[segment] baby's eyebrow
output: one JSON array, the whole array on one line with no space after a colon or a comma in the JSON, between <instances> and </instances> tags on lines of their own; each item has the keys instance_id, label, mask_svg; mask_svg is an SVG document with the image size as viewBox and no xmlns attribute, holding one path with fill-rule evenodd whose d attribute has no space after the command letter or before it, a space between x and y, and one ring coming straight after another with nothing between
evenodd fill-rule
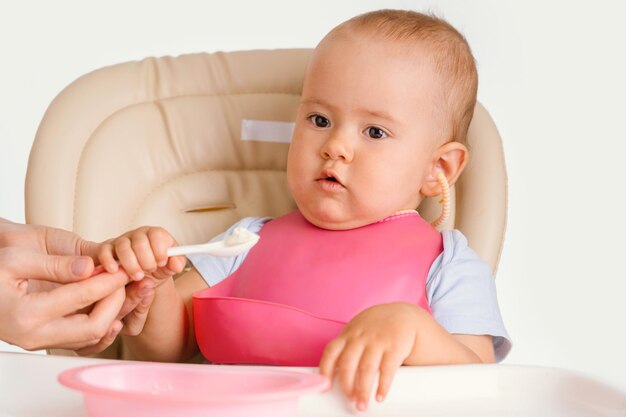
<instances>
[{"instance_id":1,"label":"baby's eyebrow","mask_svg":"<svg viewBox=\"0 0 626 417\"><path fill-rule=\"evenodd\" d=\"M381 119L385 119L393 123L398 123L396 119L391 116L392 115L384 111L379 111L363 109L361 112Z\"/></svg>"},{"instance_id":2,"label":"baby's eyebrow","mask_svg":"<svg viewBox=\"0 0 626 417\"><path fill-rule=\"evenodd\" d=\"M398 123L398 121L389 113L385 111L366 109L357 109L357 112L378 118L387 120L393 123ZM339 107L329 103L321 99L313 98L302 100L301 104L315 104L323 106L330 109L334 111L339 110Z\"/></svg>"},{"instance_id":3,"label":"baby's eyebrow","mask_svg":"<svg viewBox=\"0 0 626 417\"><path fill-rule=\"evenodd\" d=\"M315 98L310 98L308 99L302 100L301 104L316 104L321 105L327 107L331 109L337 109L337 107L323 100Z\"/></svg>"}]
</instances>

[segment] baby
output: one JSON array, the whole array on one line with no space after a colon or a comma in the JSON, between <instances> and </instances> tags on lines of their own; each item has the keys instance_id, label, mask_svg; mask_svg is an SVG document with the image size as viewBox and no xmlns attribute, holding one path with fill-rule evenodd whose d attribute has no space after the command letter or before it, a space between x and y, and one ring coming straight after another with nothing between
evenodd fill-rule
<instances>
[{"instance_id":1,"label":"baby","mask_svg":"<svg viewBox=\"0 0 626 417\"><path fill-rule=\"evenodd\" d=\"M332 379L337 376L342 389L361 411L365 409L379 372L375 399L382 402L400 365L488 363L504 359L511 346L499 312L491 269L470 249L460 231L439 232L414 211L425 197L440 195L457 180L468 160L468 150L464 144L476 101L477 73L471 50L462 35L443 20L411 11L384 10L357 16L337 26L316 47L306 73L287 165L288 183L298 210L276 219L245 218L236 224L262 234L259 243L248 253L235 258L189 257L196 268L173 280L171 276L183 270L185 259L166 257L167 248L177 243L163 229L143 227L102 245L98 258L111 273L117 269L115 258L138 281L147 273L154 277L141 292L125 322L123 342L139 360L185 361L198 352L190 295L209 286L213 288L238 287L236 296L292 305L311 314L346 324L332 340L321 340L325 348L311 357L319 361L320 371ZM285 350L284 362L269 359L264 363L296 364L300 348L295 339L293 348ZM258 363L264 359L249 342L248 353L227 362ZM308 293L304 297L288 289L292 287ZM219 316L209 318L219 323Z\"/></svg>"}]
</instances>

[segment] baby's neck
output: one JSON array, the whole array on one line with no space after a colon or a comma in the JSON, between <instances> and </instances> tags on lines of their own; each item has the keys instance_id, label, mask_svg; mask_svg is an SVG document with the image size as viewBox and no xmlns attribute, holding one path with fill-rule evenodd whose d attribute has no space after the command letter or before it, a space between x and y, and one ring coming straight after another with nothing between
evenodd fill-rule
<instances>
[{"instance_id":1,"label":"baby's neck","mask_svg":"<svg viewBox=\"0 0 626 417\"><path fill-rule=\"evenodd\" d=\"M396 212L391 216L394 216L404 214L415 213L418 211L414 209L404 209Z\"/></svg>"}]
</instances>

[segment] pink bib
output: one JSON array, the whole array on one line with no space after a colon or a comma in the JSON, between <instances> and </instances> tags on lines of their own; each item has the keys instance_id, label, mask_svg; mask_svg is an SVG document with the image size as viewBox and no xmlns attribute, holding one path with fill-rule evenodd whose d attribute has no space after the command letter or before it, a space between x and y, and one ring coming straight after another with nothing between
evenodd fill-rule
<instances>
[{"instance_id":1,"label":"pink bib","mask_svg":"<svg viewBox=\"0 0 626 417\"><path fill-rule=\"evenodd\" d=\"M318 228L307 221L298 210L269 222L260 230L260 238L238 270L217 285L195 294L193 301L196 339L205 359L215 363L269 364L293 366L318 366L325 345L339 335L346 323L361 311L374 305L402 301L415 304L430 312L425 292L426 281L430 267L443 248L441 234L415 212L395 215L376 223L350 230L335 231Z\"/></svg>"}]
</instances>

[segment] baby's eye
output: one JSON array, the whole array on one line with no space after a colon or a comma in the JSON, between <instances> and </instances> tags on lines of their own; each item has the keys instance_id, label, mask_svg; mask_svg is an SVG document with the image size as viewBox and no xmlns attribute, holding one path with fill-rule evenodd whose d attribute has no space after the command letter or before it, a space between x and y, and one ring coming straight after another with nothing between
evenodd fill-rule
<instances>
[{"instance_id":1,"label":"baby's eye","mask_svg":"<svg viewBox=\"0 0 626 417\"><path fill-rule=\"evenodd\" d=\"M330 125L330 121L325 117L320 115L314 115L316 114L309 116L309 118L317 128L325 128L329 126Z\"/></svg>"},{"instance_id":2,"label":"baby's eye","mask_svg":"<svg viewBox=\"0 0 626 417\"><path fill-rule=\"evenodd\" d=\"M383 130L381 128L375 127L368 127L366 130L367 135L371 138L374 139L381 139L385 137L387 137L387 133Z\"/></svg>"}]
</instances>

